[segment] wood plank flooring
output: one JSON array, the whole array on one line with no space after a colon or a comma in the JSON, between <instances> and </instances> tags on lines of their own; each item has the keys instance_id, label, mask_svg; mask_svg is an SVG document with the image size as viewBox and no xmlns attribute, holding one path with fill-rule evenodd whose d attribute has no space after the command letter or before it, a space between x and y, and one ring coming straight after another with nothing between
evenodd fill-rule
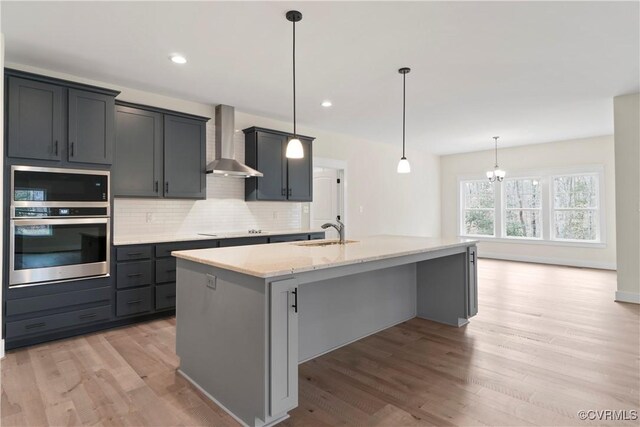
<instances>
[{"instance_id":1,"label":"wood plank flooring","mask_svg":"<svg viewBox=\"0 0 640 427\"><path fill-rule=\"evenodd\" d=\"M464 328L455 328L420 319L408 321L303 364L299 368L300 404L282 426L319 426L352 425L366 426L533 425L555 426L574 425L639 425L639 421L580 421L576 413L580 410L640 410L640 305L614 303L615 272L480 259L479 263L479 314ZM119 426L237 426L236 422L174 372L179 363L175 352L175 320L171 318L13 351L2 362L1 426L70 426L74 425Z\"/></svg>"}]
</instances>

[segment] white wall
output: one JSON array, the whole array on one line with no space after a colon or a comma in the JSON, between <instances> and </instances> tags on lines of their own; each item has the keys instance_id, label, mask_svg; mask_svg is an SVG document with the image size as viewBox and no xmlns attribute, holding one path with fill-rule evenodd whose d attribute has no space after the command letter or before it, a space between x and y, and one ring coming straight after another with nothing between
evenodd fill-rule
<instances>
[{"instance_id":1,"label":"white wall","mask_svg":"<svg viewBox=\"0 0 640 427\"><path fill-rule=\"evenodd\" d=\"M408 175L397 175L396 168L401 152L400 147L377 143L344 135L309 128L299 125L299 133L316 137L313 156L346 161L348 166L346 180L347 202L345 217L350 238L378 233L435 236L440 235L440 174L438 156L415 149L409 136L407 154L412 166L412 173ZM116 231L136 230L136 234L163 231L169 227L188 232L204 229L227 228L243 229L252 220L265 229L282 227L282 223L272 223L273 212L279 209L278 218L288 217L293 225L300 224L300 217L290 213L289 208L300 209L300 203L268 203L264 209L259 207L262 202L243 203L243 194L238 191L244 183L227 178L224 182L208 176L207 181L209 200L196 202L131 200L117 200L114 212ZM19 64L7 64L8 67L120 90L118 99L211 117L215 114L213 106L169 97ZM292 123L273 120L236 111L236 129L243 129L252 125L288 131ZM211 223L210 217L221 211L228 213L229 206L240 214L220 217ZM156 223L146 223L146 212L153 211ZM236 138L237 154L242 155L242 142ZM124 222L117 217L126 213L128 217ZM188 222L178 221L186 213ZM212 139L208 138L208 146L212 145ZM243 217L239 222L228 222ZM211 125L207 132L211 135ZM208 149L208 157L213 155Z\"/></svg>"},{"instance_id":2,"label":"white wall","mask_svg":"<svg viewBox=\"0 0 640 427\"><path fill-rule=\"evenodd\" d=\"M499 154L500 167L508 172L520 172L590 165L604 165L604 179L605 189L604 212L606 223L606 240L603 247L564 246L557 244L500 242L482 241L479 245L479 256L547 263L600 268L615 269L616 260L615 211L615 186L613 136L605 136L591 138L556 142L500 149ZM458 177L477 174L483 177L486 170L492 170L494 163L494 150L487 150L478 152L441 156L442 236L455 236L459 235L458 222L458 202L459 198Z\"/></svg>"},{"instance_id":3,"label":"white wall","mask_svg":"<svg viewBox=\"0 0 640 427\"><path fill-rule=\"evenodd\" d=\"M616 300L621 301L640 303L640 93L614 97L615 164L618 186L616 190L617 251L618 255L618 276Z\"/></svg>"}]
</instances>

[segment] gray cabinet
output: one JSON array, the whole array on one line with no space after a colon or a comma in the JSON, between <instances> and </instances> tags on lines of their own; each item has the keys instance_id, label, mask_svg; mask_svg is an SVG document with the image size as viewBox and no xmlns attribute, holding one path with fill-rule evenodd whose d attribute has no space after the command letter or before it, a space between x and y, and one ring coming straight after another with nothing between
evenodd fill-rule
<instances>
[{"instance_id":1,"label":"gray cabinet","mask_svg":"<svg viewBox=\"0 0 640 427\"><path fill-rule=\"evenodd\" d=\"M474 317L478 312L477 276L477 246L470 246L468 249L468 271L467 312L467 317Z\"/></svg>"},{"instance_id":2,"label":"gray cabinet","mask_svg":"<svg viewBox=\"0 0 640 427\"><path fill-rule=\"evenodd\" d=\"M170 114L167 110L157 109L119 101L116 107L116 128L115 157L112 170L113 194L117 197L156 197L202 199L206 198L206 132L205 125L208 118L183 115L179 113Z\"/></svg>"},{"instance_id":3,"label":"gray cabinet","mask_svg":"<svg viewBox=\"0 0 640 427\"><path fill-rule=\"evenodd\" d=\"M162 114L147 110L120 105L116 105L116 140L115 155L111 174L113 194L119 196L162 197L160 186L163 181L163 119Z\"/></svg>"},{"instance_id":4,"label":"gray cabinet","mask_svg":"<svg viewBox=\"0 0 640 427\"><path fill-rule=\"evenodd\" d=\"M17 158L50 161L64 164L81 164L90 167L94 165L108 165L112 163L114 139L114 114L115 96L120 92L15 70L6 69L5 73L8 88L6 100L7 110L7 155L12 158Z\"/></svg>"},{"instance_id":5,"label":"gray cabinet","mask_svg":"<svg viewBox=\"0 0 640 427\"><path fill-rule=\"evenodd\" d=\"M285 132L253 127L244 130L245 136L245 163L263 173L263 177L249 178L245 180L245 199L249 201L312 201L313 156L312 145L314 138L303 136L298 136L302 143L304 151L304 159L286 159L286 146L292 135Z\"/></svg>"},{"instance_id":6,"label":"gray cabinet","mask_svg":"<svg viewBox=\"0 0 640 427\"><path fill-rule=\"evenodd\" d=\"M28 159L61 160L61 145L63 141L63 101L64 89L57 85L24 79L16 77L8 77L7 134L8 156Z\"/></svg>"},{"instance_id":7,"label":"gray cabinet","mask_svg":"<svg viewBox=\"0 0 640 427\"><path fill-rule=\"evenodd\" d=\"M270 416L276 416L296 407L298 403L298 315L297 280L293 278L280 281L271 282L270 287L270 375L270 382L269 387L270 393Z\"/></svg>"},{"instance_id":8,"label":"gray cabinet","mask_svg":"<svg viewBox=\"0 0 640 427\"><path fill-rule=\"evenodd\" d=\"M114 141L114 97L97 93L69 88L68 95L68 161L73 162L110 165L112 162L112 156Z\"/></svg>"},{"instance_id":9,"label":"gray cabinet","mask_svg":"<svg viewBox=\"0 0 640 427\"><path fill-rule=\"evenodd\" d=\"M206 197L205 179L206 169L206 144L205 125L203 121L181 117L166 115L164 116L164 196L174 198L191 198L202 199Z\"/></svg>"}]
</instances>

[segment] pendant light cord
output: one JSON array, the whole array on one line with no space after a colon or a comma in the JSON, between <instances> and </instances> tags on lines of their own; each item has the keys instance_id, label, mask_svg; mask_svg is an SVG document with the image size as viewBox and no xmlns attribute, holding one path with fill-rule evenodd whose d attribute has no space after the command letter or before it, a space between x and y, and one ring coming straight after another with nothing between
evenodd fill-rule
<instances>
[{"instance_id":1,"label":"pendant light cord","mask_svg":"<svg viewBox=\"0 0 640 427\"><path fill-rule=\"evenodd\" d=\"M293 21L293 130L294 138L298 137L297 136L296 121L296 57L295 59L296 51L295 47L296 45L296 40L295 21Z\"/></svg>"},{"instance_id":2,"label":"pendant light cord","mask_svg":"<svg viewBox=\"0 0 640 427\"><path fill-rule=\"evenodd\" d=\"M498 156L497 143L498 137L494 137L495 145L495 167L497 170L498 166Z\"/></svg>"},{"instance_id":3,"label":"pendant light cord","mask_svg":"<svg viewBox=\"0 0 640 427\"><path fill-rule=\"evenodd\" d=\"M405 158L405 126L406 96L406 74L403 74L403 153L402 158Z\"/></svg>"}]
</instances>

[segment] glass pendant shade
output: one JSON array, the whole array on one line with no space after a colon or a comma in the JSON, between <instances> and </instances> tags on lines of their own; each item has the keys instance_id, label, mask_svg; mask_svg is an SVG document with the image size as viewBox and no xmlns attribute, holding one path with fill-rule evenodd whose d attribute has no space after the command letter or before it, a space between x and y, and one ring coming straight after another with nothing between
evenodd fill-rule
<instances>
[{"instance_id":1,"label":"glass pendant shade","mask_svg":"<svg viewBox=\"0 0 640 427\"><path fill-rule=\"evenodd\" d=\"M397 168L397 173L402 174L410 173L411 169L409 161L404 157L402 157L399 162Z\"/></svg>"},{"instance_id":2,"label":"glass pendant shade","mask_svg":"<svg viewBox=\"0 0 640 427\"><path fill-rule=\"evenodd\" d=\"M299 159L304 158L304 151L301 142L298 138L294 138L288 141L286 152L286 157L293 159Z\"/></svg>"}]
</instances>

